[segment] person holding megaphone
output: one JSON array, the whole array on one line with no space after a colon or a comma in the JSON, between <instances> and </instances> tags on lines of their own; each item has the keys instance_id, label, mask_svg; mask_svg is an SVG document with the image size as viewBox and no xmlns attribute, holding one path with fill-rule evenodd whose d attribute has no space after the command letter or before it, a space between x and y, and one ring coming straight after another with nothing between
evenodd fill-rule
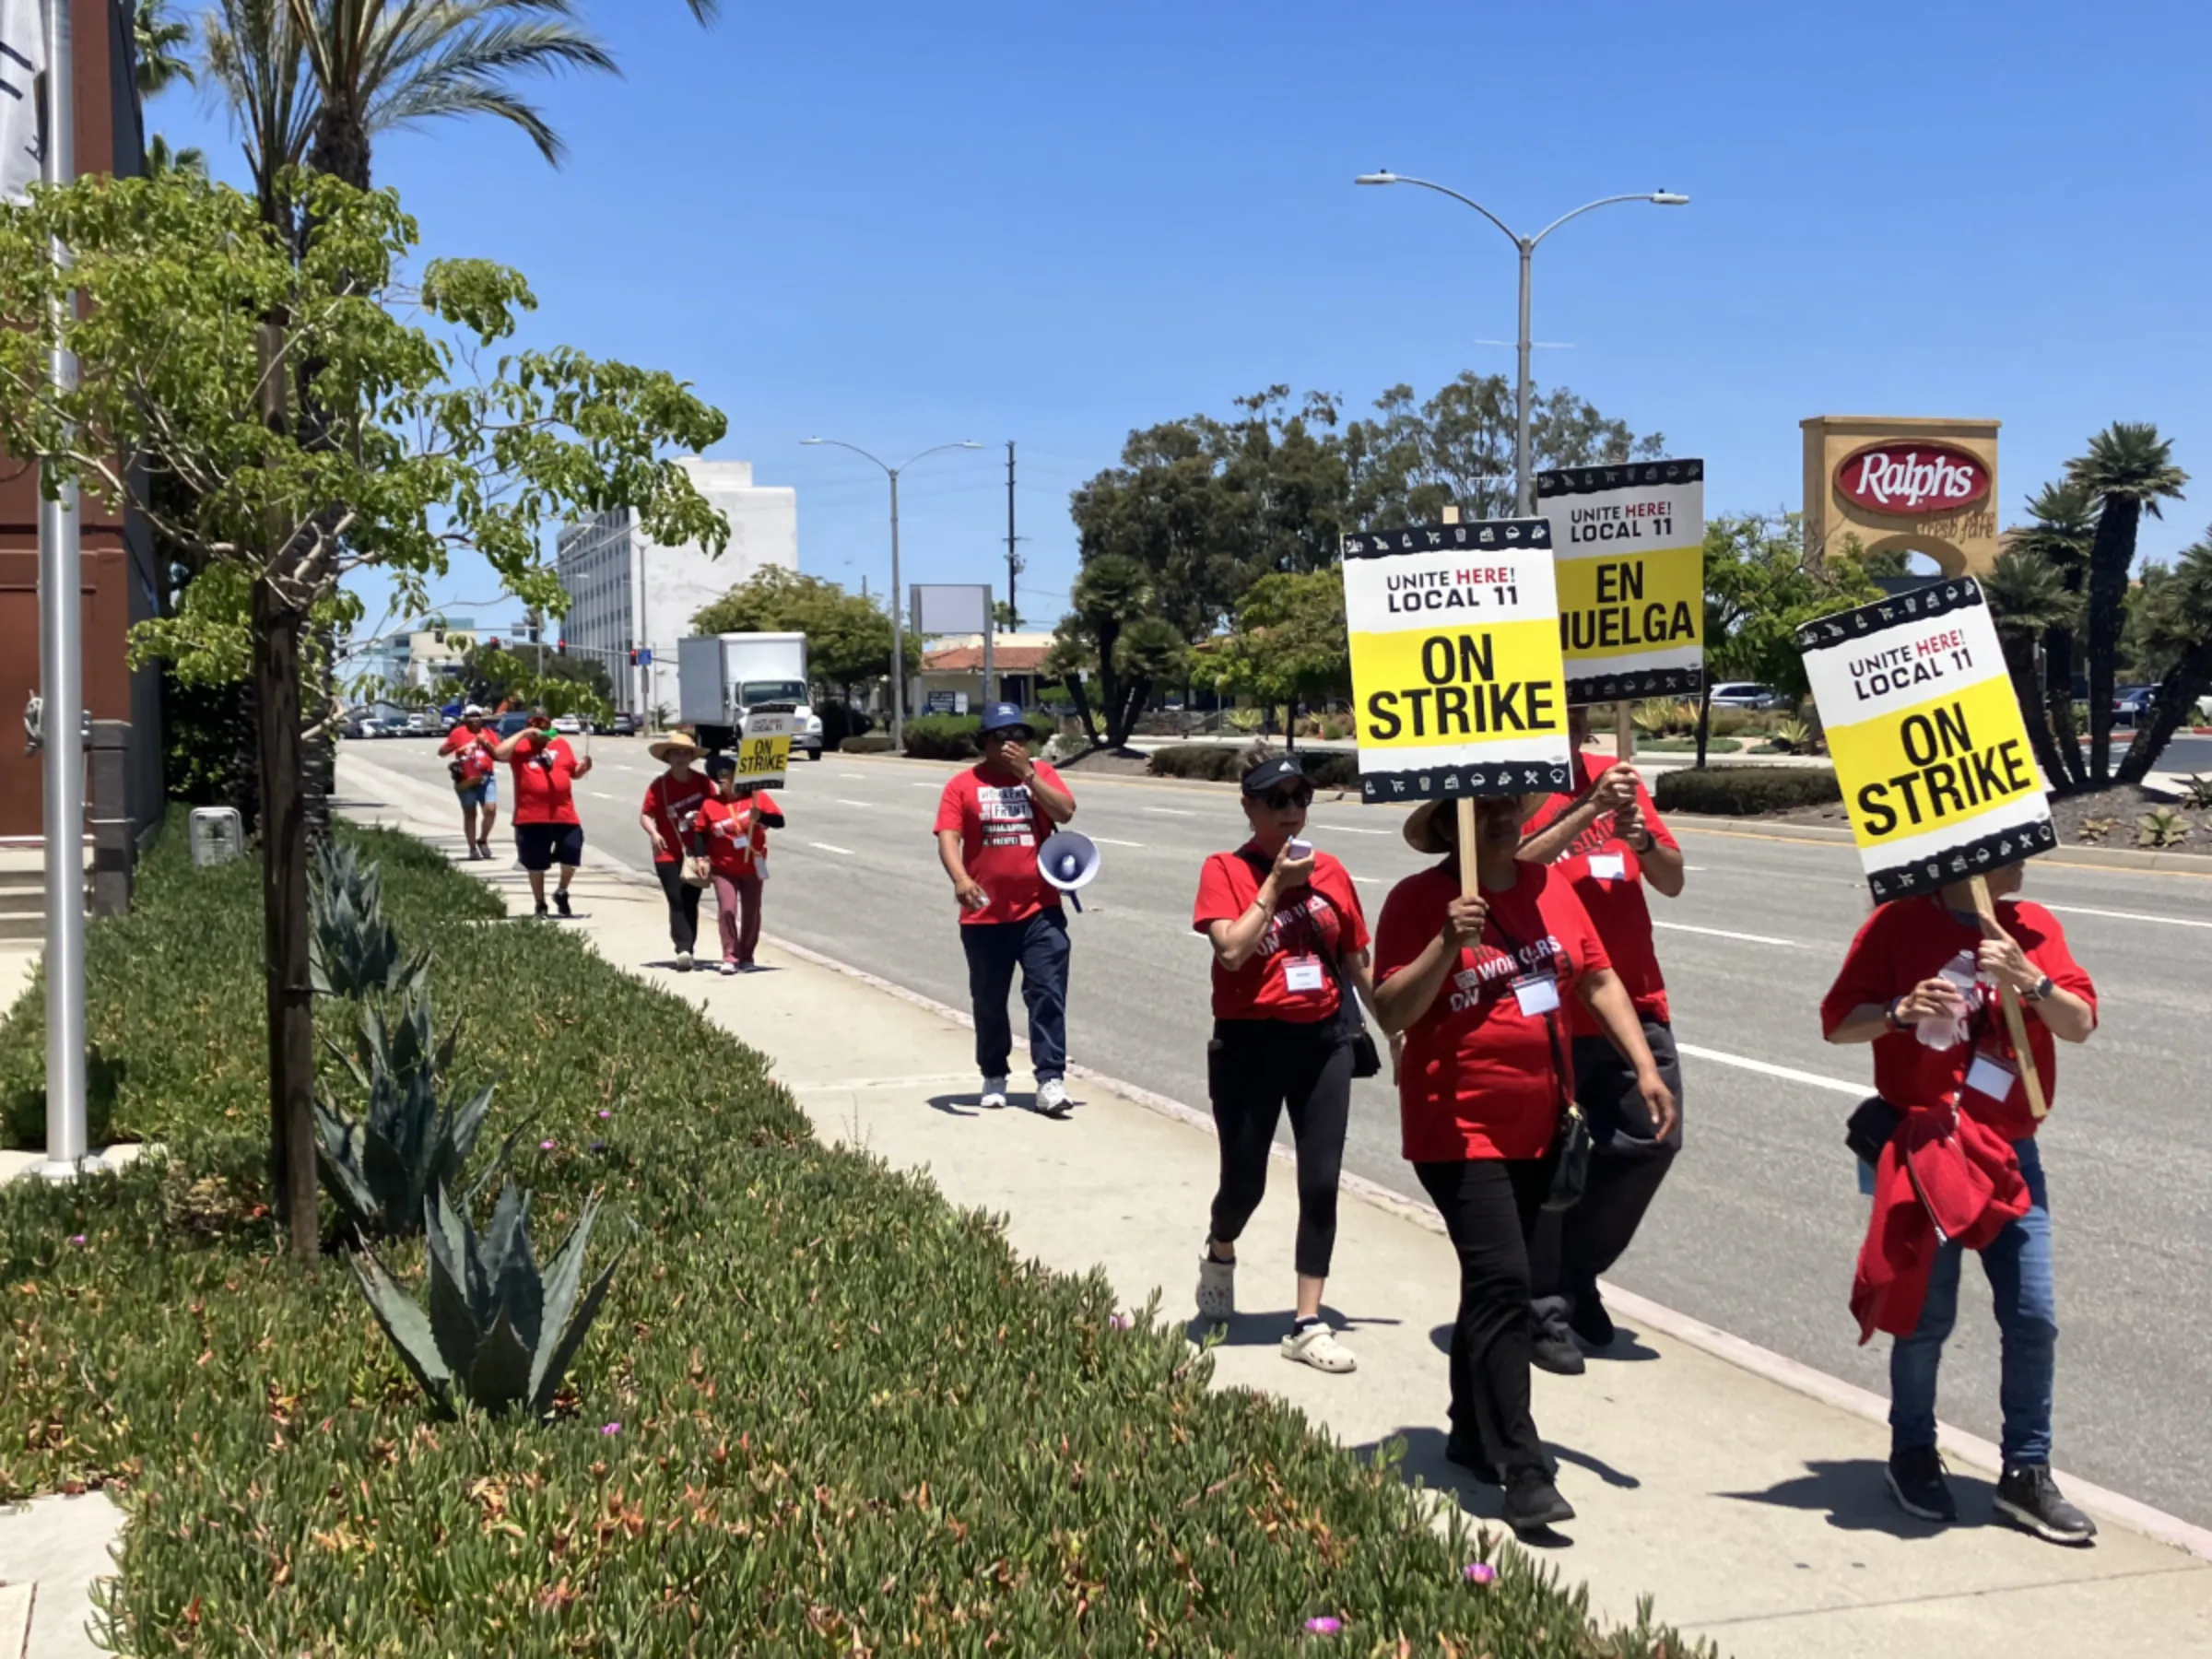
<instances>
[{"instance_id":1,"label":"person holding megaphone","mask_svg":"<svg viewBox=\"0 0 2212 1659\"><path fill-rule=\"evenodd\" d=\"M982 1107L1006 1107L1012 1040L1007 1005L1017 967L1020 970L1036 1084L1034 1110L1050 1116L1065 1116L1071 1103L1065 1083L1066 1061L1065 1010L1070 944L1059 891L1039 865L1040 844L1075 815L1075 798L1052 766L1028 755L1030 728L1018 704L988 704L981 719L982 760L947 782L934 825L941 861L960 908L960 934L968 965Z\"/></svg>"},{"instance_id":2,"label":"person holding megaphone","mask_svg":"<svg viewBox=\"0 0 2212 1659\"><path fill-rule=\"evenodd\" d=\"M1236 851L1212 853L1202 867L1192 925L1212 944L1214 1034L1207 1050L1209 1096L1218 1131L1220 1170L1195 1299L1202 1317L1222 1321L1234 1313L1235 1242L1263 1198L1276 1127L1287 1108L1295 1137L1299 1212L1295 1251L1297 1298L1292 1331L1281 1340L1283 1357L1331 1374L1356 1370L1356 1354L1337 1340L1320 1311L1335 1239L1339 1182L1354 1076L1373 1076L1380 1065L1359 1006L1373 1000L1367 925L1350 876L1337 860L1302 839L1313 789L1297 756L1254 753L1241 783L1250 838Z\"/></svg>"}]
</instances>

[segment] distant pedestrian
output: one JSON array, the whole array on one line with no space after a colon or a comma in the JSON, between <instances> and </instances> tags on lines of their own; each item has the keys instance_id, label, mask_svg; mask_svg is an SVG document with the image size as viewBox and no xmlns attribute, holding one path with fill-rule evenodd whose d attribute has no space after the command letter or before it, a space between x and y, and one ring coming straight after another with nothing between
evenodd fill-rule
<instances>
[{"instance_id":1,"label":"distant pedestrian","mask_svg":"<svg viewBox=\"0 0 2212 1659\"><path fill-rule=\"evenodd\" d=\"M1238 851L1213 853L1202 866L1192 924L1213 945L1213 1036L1207 1046L1208 1091L1218 1132L1220 1171L1196 1293L1199 1312L1222 1320L1234 1314L1235 1243L1264 1196L1276 1129L1287 1108L1296 1142L1299 1211L1294 1258L1297 1295L1292 1331L1280 1344L1284 1358L1335 1374L1356 1370L1357 1355L1337 1340L1320 1311L1335 1236L1339 1179L1348 1124L1356 1039L1363 1030L1359 1003L1373 1003L1366 924L1351 877L1338 860L1302 841L1313 789L1296 755L1256 757L1241 782L1249 838Z\"/></svg>"},{"instance_id":2,"label":"distant pedestrian","mask_svg":"<svg viewBox=\"0 0 2212 1659\"><path fill-rule=\"evenodd\" d=\"M1578 1001L1568 1007L1576 1095L1593 1137L1592 1158L1584 1196L1568 1210L1543 1212L1532 1247L1532 1287L1536 1323L1533 1359L1542 1370L1579 1375L1585 1364L1577 1338L1602 1351L1616 1338L1596 1284L1627 1250L1682 1143L1679 1118L1671 1135L1655 1140L1632 1065L1607 1040L1597 1019ZM1601 767L1583 749L1590 737L1589 711L1569 710L1578 788L1547 797L1525 828L1520 858L1551 866L1572 885L1636 1010L1648 1049L1679 1112L1682 1098L1680 1065L1644 888L1676 898L1685 888L1684 859L1634 768L1623 762Z\"/></svg>"},{"instance_id":3,"label":"distant pedestrian","mask_svg":"<svg viewBox=\"0 0 2212 1659\"><path fill-rule=\"evenodd\" d=\"M724 974L756 971L755 955L761 926L763 886L767 872L767 837L770 830L782 828L786 819L775 799L766 791L737 781L735 758L718 754L706 763L718 793L702 803L694 826L707 851L716 897Z\"/></svg>"},{"instance_id":4,"label":"distant pedestrian","mask_svg":"<svg viewBox=\"0 0 2212 1659\"><path fill-rule=\"evenodd\" d=\"M439 752L449 759L449 769L461 807L468 859L490 859L489 837L497 818L497 762L494 756L496 738L487 727L485 710L474 703L465 706L461 722L450 729Z\"/></svg>"},{"instance_id":5,"label":"distant pedestrian","mask_svg":"<svg viewBox=\"0 0 2212 1659\"><path fill-rule=\"evenodd\" d=\"M1045 881L1038 863L1039 843L1075 815L1075 798L1050 764L1028 757L1030 730L1018 705L996 702L982 712L980 763L950 778L942 793L935 825L941 861L960 907L961 938L967 959L983 1107L1006 1107L1012 1038L1007 1005L1016 968L1019 967L1036 1082L1035 1109L1048 1115L1064 1115L1070 1104L1064 1078L1066 1062L1065 1006L1070 945L1058 892Z\"/></svg>"},{"instance_id":6,"label":"distant pedestrian","mask_svg":"<svg viewBox=\"0 0 2212 1659\"><path fill-rule=\"evenodd\" d=\"M691 735L678 732L649 744L648 754L666 768L646 786L639 821L650 839L655 871L666 899L676 969L687 972L693 967L700 896L711 877L704 850L692 848L692 821L712 790L708 777L695 767L700 752Z\"/></svg>"},{"instance_id":7,"label":"distant pedestrian","mask_svg":"<svg viewBox=\"0 0 2212 1659\"><path fill-rule=\"evenodd\" d=\"M510 764L515 798L512 818L517 855L528 876L537 918L548 915L545 877L557 862L562 870L553 901L562 917L573 916L568 893L583 850L584 836L573 798L573 782L590 772L594 763L588 755L579 759L566 739L551 732L551 715L542 708L531 712L526 725L495 746L495 759Z\"/></svg>"},{"instance_id":8,"label":"distant pedestrian","mask_svg":"<svg viewBox=\"0 0 2212 1659\"><path fill-rule=\"evenodd\" d=\"M1978 1245L2001 1337L2002 1473L1994 1501L2000 1518L2053 1542L2082 1545L2095 1536L2095 1524L2065 1498L2050 1472L2056 1331L2051 1214L2037 1132L1996 994L2008 986L2022 1004L2030 1053L2047 1100L2056 1099L2055 1040L2086 1042L2099 1022L2095 984L2072 957L2062 925L2044 907L2016 899L2024 873L2018 862L1986 875L1996 919L1983 922L1967 882L1882 904L1861 927L1820 1009L1830 1043L1871 1042L1877 1092L1903 1116L1880 1157L1875 1211L1853 1299L1865 1336L1876 1327L1892 1332L1889 1487L1900 1507L1920 1519L1950 1523L1959 1514L1937 1449L1936 1385L1943 1346L1954 1326L1966 1229L1937 1232L1925 1206L1941 1199L1931 1171L1903 1167L1903 1148L1929 1147L1981 1159L1974 1191L2011 1188L2011 1218Z\"/></svg>"},{"instance_id":9,"label":"distant pedestrian","mask_svg":"<svg viewBox=\"0 0 2212 1659\"><path fill-rule=\"evenodd\" d=\"M1523 818L1540 799L1488 798L1476 802L1477 892L1465 895L1456 855L1398 883L1387 899L1376 933L1376 1006L1385 1030L1406 1033L1399 1085L1404 1154L1440 1210L1461 1265L1461 1290L1450 1352L1452 1429L1445 1455L1480 1478L1505 1486L1504 1521L1527 1533L1573 1517L1554 1484L1530 1410L1531 1316L1528 1244L1553 1179L1574 1078L1559 1010L1571 996L1586 1004L1633 1068L1643 1106L1663 1140L1674 1127L1675 1105L1644 1041L1635 1010L1571 885L1547 866L1518 860ZM1404 835L1418 853L1456 853L1456 801L1426 801L1406 818Z\"/></svg>"}]
</instances>

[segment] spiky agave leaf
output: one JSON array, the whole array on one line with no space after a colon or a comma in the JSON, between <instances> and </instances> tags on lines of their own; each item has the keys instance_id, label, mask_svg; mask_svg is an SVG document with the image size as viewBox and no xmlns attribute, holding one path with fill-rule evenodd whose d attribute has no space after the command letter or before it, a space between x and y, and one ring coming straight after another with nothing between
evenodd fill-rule
<instances>
[{"instance_id":1,"label":"spiky agave leaf","mask_svg":"<svg viewBox=\"0 0 2212 1659\"><path fill-rule=\"evenodd\" d=\"M629 1245L618 1250L582 1298L578 1298L585 1253L600 1204L599 1195L594 1194L567 1239L555 1253L547 1280L543 1324L531 1373L531 1409L540 1416L549 1411L568 1368L579 1350Z\"/></svg>"},{"instance_id":2,"label":"spiky agave leaf","mask_svg":"<svg viewBox=\"0 0 2212 1659\"><path fill-rule=\"evenodd\" d=\"M312 1102L319 1161L327 1183L350 1219L360 1225L375 1220L381 1211L378 1197L361 1172L364 1134L360 1125L342 1117L322 1098Z\"/></svg>"},{"instance_id":3,"label":"spiky agave leaf","mask_svg":"<svg viewBox=\"0 0 2212 1659\"><path fill-rule=\"evenodd\" d=\"M471 1405L488 1412L501 1412L529 1399L533 1356L512 1320L502 1310L480 1345L463 1388Z\"/></svg>"},{"instance_id":4,"label":"spiky agave leaf","mask_svg":"<svg viewBox=\"0 0 2212 1659\"><path fill-rule=\"evenodd\" d=\"M371 1253L360 1252L350 1258L358 1282L379 1324L427 1395L441 1407L450 1407L453 1373L446 1361L429 1319L388 1274Z\"/></svg>"},{"instance_id":5,"label":"spiky agave leaf","mask_svg":"<svg viewBox=\"0 0 2212 1659\"><path fill-rule=\"evenodd\" d=\"M473 1248L465 1217L456 1214L441 1188L426 1207L428 1323L434 1331L439 1350L453 1374L465 1377L473 1364L485 1328L470 1294L468 1261Z\"/></svg>"}]
</instances>

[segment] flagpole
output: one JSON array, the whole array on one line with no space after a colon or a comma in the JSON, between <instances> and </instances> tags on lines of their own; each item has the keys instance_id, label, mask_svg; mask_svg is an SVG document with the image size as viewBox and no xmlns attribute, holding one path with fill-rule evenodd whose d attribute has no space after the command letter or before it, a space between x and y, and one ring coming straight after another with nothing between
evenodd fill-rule
<instances>
[{"instance_id":1,"label":"flagpole","mask_svg":"<svg viewBox=\"0 0 2212 1659\"><path fill-rule=\"evenodd\" d=\"M77 490L66 480L54 492L41 491L39 521L45 892L44 973L47 994L46 1092L48 1155L37 1172L48 1180L71 1180L88 1161L85 915L81 562ZM46 127L41 150L41 178L48 186L65 186L75 180L72 0L43 0L46 35ZM75 307L73 293L55 308L56 334L49 364L56 390L65 393L75 388L77 366L61 338L60 326ZM57 266L66 264L68 252L56 241L53 252Z\"/></svg>"}]
</instances>

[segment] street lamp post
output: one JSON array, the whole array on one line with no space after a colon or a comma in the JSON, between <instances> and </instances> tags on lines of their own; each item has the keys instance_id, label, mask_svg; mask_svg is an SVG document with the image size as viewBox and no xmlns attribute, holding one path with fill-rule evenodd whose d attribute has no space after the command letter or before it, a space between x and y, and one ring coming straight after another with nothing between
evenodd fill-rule
<instances>
[{"instance_id":1,"label":"street lamp post","mask_svg":"<svg viewBox=\"0 0 2212 1659\"><path fill-rule=\"evenodd\" d=\"M1511 239L1518 249L1520 271L1515 454L1516 515L1529 517L1535 512L1531 451L1531 285L1533 254L1539 242L1569 220L1599 207L1620 203L1641 202L1668 206L1688 205L1688 196L1665 191L1613 195L1590 202L1559 217L1533 236L1518 235L1490 210L1471 198L1443 185L1384 170L1358 176L1355 182L1361 185L1410 184L1437 191L1476 210Z\"/></svg>"},{"instance_id":2,"label":"street lamp post","mask_svg":"<svg viewBox=\"0 0 2212 1659\"><path fill-rule=\"evenodd\" d=\"M890 585L889 599L892 631L891 676L893 700L891 737L895 748L903 747L904 694L903 641L899 529L899 480L901 473L925 456L951 449L978 450L983 446L975 441L962 441L937 445L919 453L895 467L857 445L817 436L801 441L804 445L827 445L844 448L872 462L886 473L889 487L890 536Z\"/></svg>"}]
</instances>

